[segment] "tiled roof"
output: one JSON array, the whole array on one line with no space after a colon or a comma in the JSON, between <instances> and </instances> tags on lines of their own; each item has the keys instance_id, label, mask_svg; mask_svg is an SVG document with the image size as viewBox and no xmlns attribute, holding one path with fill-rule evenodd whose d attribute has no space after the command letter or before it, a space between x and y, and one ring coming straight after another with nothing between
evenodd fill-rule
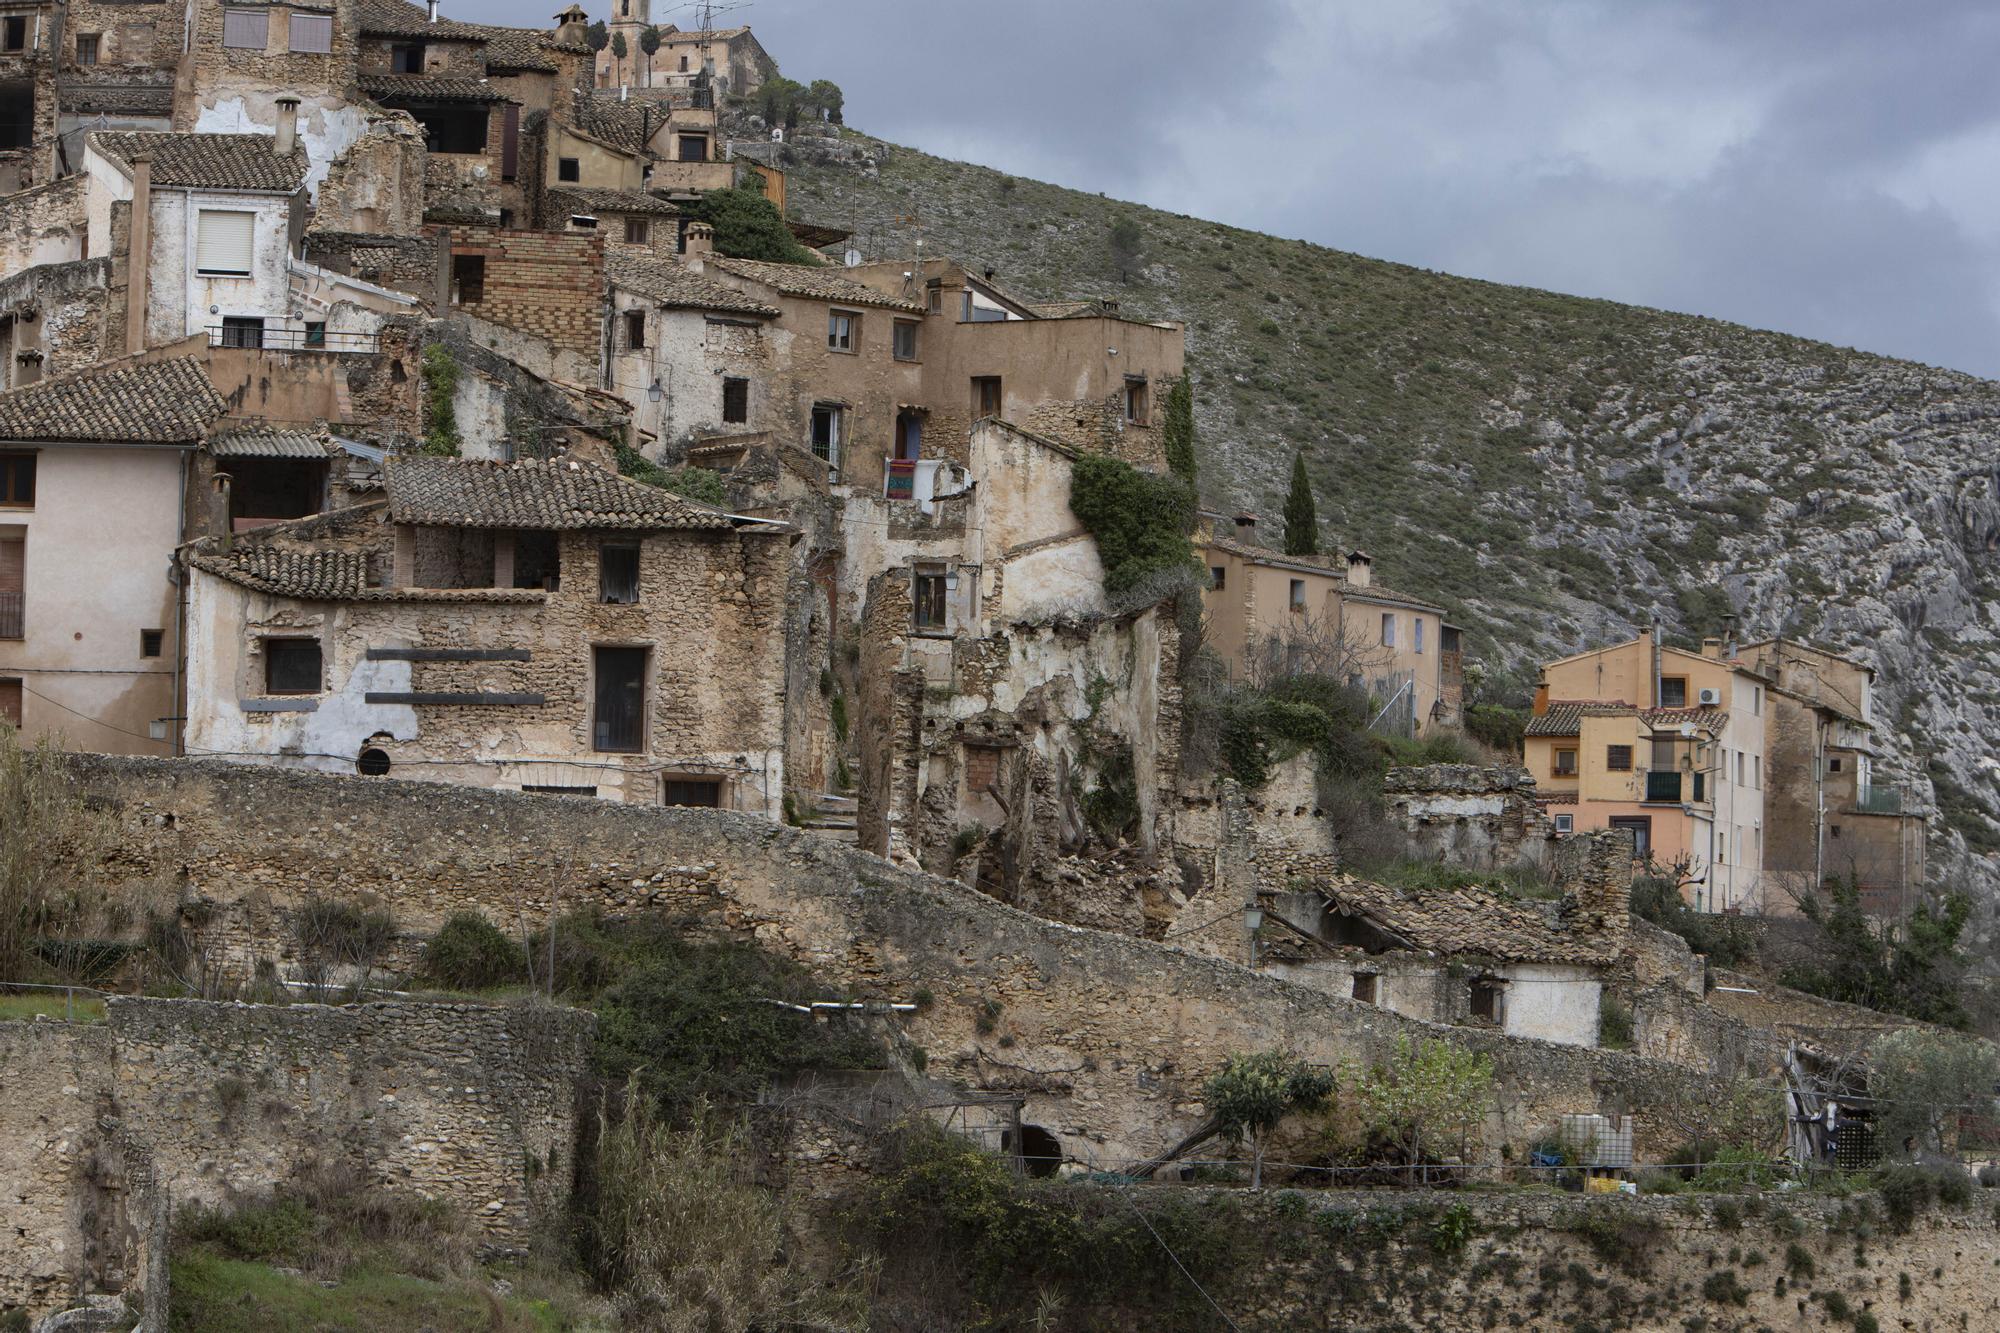
<instances>
[{"instance_id":1,"label":"tiled roof","mask_svg":"<svg viewBox=\"0 0 2000 1333\"><path fill-rule=\"evenodd\" d=\"M70 79L61 88L62 111L75 113L167 117L172 113L173 89L171 85L98 84Z\"/></svg>"},{"instance_id":2,"label":"tiled roof","mask_svg":"<svg viewBox=\"0 0 2000 1333\"><path fill-rule=\"evenodd\" d=\"M730 529L735 525L729 515L688 502L671 493L574 460L530 461L503 463L417 457L391 457L385 475L393 522L430 525L537 529Z\"/></svg>"},{"instance_id":3,"label":"tiled roof","mask_svg":"<svg viewBox=\"0 0 2000 1333\"><path fill-rule=\"evenodd\" d=\"M1710 732L1719 731L1728 723L1727 711L1712 707L1642 709L1623 701L1579 700L1551 700L1545 712L1530 717L1524 730L1526 736L1572 737L1580 735L1582 718L1590 716L1632 716L1650 727L1677 728L1684 724L1692 724Z\"/></svg>"},{"instance_id":4,"label":"tiled roof","mask_svg":"<svg viewBox=\"0 0 2000 1333\"><path fill-rule=\"evenodd\" d=\"M100 368L0 394L0 439L15 441L187 444L199 443L209 425L226 410L200 359L184 357L159 361Z\"/></svg>"},{"instance_id":5,"label":"tiled roof","mask_svg":"<svg viewBox=\"0 0 2000 1333\"><path fill-rule=\"evenodd\" d=\"M1656 727L1676 727L1691 724L1706 730L1718 732L1727 725L1729 715L1727 711L1713 706L1699 706L1688 708L1658 708L1641 710L1638 716L1649 725Z\"/></svg>"},{"instance_id":6,"label":"tiled roof","mask_svg":"<svg viewBox=\"0 0 2000 1333\"><path fill-rule=\"evenodd\" d=\"M261 592L312 600L353 600L368 593L368 554L348 551L280 549L243 539L225 555L209 549L190 556L190 561L202 570Z\"/></svg>"},{"instance_id":7,"label":"tiled roof","mask_svg":"<svg viewBox=\"0 0 2000 1333\"><path fill-rule=\"evenodd\" d=\"M617 213L642 213L674 217L681 211L673 202L645 191L566 186L549 190L550 200L571 211L599 211Z\"/></svg>"},{"instance_id":8,"label":"tiled roof","mask_svg":"<svg viewBox=\"0 0 2000 1333\"><path fill-rule=\"evenodd\" d=\"M670 25L662 28L663 43L684 43L691 40L726 40L746 34L750 31L748 25L724 29L698 30L680 30Z\"/></svg>"},{"instance_id":9,"label":"tiled roof","mask_svg":"<svg viewBox=\"0 0 2000 1333\"><path fill-rule=\"evenodd\" d=\"M1077 299L1051 302L1028 302L1025 307L1037 317L1045 319L1059 319L1085 317L1108 314L1105 303L1096 299Z\"/></svg>"},{"instance_id":10,"label":"tiled roof","mask_svg":"<svg viewBox=\"0 0 2000 1333\"><path fill-rule=\"evenodd\" d=\"M1414 892L1342 876L1321 887L1336 908L1358 916L1417 949L1441 955L1475 955L1508 961L1590 965L1612 962L1623 949L1616 935L1617 924L1586 916L1574 917L1560 903L1521 902L1481 889Z\"/></svg>"},{"instance_id":11,"label":"tiled roof","mask_svg":"<svg viewBox=\"0 0 2000 1333\"><path fill-rule=\"evenodd\" d=\"M847 305L867 305L921 313L924 308L918 303L890 296L839 275L836 270L814 265L785 264L714 256L709 262L720 271L768 286L789 295Z\"/></svg>"},{"instance_id":12,"label":"tiled roof","mask_svg":"<svg viewBox=\"0 0 2000 1333\"><path fill-rule=\"evenodd\" d=\"M252 133L241 134L95 131L88 139L99 151L129 172L133 154L144 151L152 154L151 180L156 187L265 191L289 193L301 187L309 164L303 146L284 159L273 153L274 137Z\"/></svg>"},{"instance_id":13,"label":"tiled roof","mask_svg":"<svg viewBox=\"0 0 2000 1333\"><path fill-rule=\"evenodd\" d=\"M1580 724L1584 704L1568 701L1558 702L1551 701L1545 712L1531 716L1524 727L1524 736L1574 737L1580 734Z\"/></svg>"},{"instance_id":14,"label":"tiled roof","mask_svg":"<svg viewBox=\"0 0 2000 1333\"><path fill-rule=\"evenodd\" d=\"M606 252L606 270L609 280L618 287L653 300L666 307L719 310L775 317L781 313L777 307L758 301L740 290L712 280L693 272L675 260Z\"/></svg>"},{"instance_id":15,"label":"tiled roof","mask_svg":"<svg viewBox=\"0 0 2000 1333\"><path fill-rule=\"evenodd\" d=\"M588 93L576 97L574 126L585 134L628 152L638 152L644 148L648 135L658 131L668 118L657 109L642 101L622 101L615 95Z\"/></svg>"},{"instance_id":16,"label":"tiled roof","mask_svg":"<svg viewBox=\"0 0 2000 1333\"><path fill-rule=\"evenodd\" d=\"M1434 603L1371 581L1366 586L1344 581L1343 594L1357 600L1390 603L1418 609L1442 613L1443 608Z\"/></svg>"},{"instance_id":17,"label":"tiled roof","mask_svg":"<svg viewBox=\"0 0 2000 1333\"><path fill-rule=\"evenodd\" d=\"M215 457L233 457L292 458L324 461L328 456L326 442L310 431L265 427L245 427L225 430L208 440L208 451Z\"/></svg>"},{"instance_id":18,"label":"tiled roof","mask_svg":"<svg viewBox=\"0 0 2000 1333\"><path fill-rule=\"evenodd\" d=\"M484 29L486 64L489 70L503 69L554 73L559 68L549 53L553 44L548 33L530 29L492 27Z\"/></svg>"},{"instance_id":19,"label":"tiled roof","mask_svg":"<svg viewBox=\"0 0 2000 1333\"><path fill-rule=\"evenodd\" d=\"M359 30L363 35L378 36L426 37L444 40L483 40L487 31L483 26L455 21L441 16L436 23L430 23L427 7L400 0L358 0L356 8L359 21Z\"/></svg>"},{"instance_id":20,"label":"tiled roof","mask_svg":"<svg viewBox=\"0 0 2000 1333\"><path fill-rule=\"evenodd\" d=\"M508 100L507 96L483 80L403 74L361 75L356 82L364 93L381 103L420 101L500 102Z\"/></svg>"}]
</instances>

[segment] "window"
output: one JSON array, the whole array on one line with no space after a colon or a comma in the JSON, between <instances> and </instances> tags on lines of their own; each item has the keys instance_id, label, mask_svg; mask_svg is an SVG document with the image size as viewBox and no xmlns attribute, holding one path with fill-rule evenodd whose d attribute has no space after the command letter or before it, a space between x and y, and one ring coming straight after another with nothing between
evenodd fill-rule
<instances>
[{"instance_id":1,"label":"window","mask_svg":"<svg viewBox=\"0 0 2000 1333\"><path fill-rule=\"evenodd\" d=\"M1832 838L1839 839L1842 835L1842 827L1837 824L1833 824L1828 827Z\"/></svg>"},{"instance_id":2,"label":"window","mask_svg":"<svg viewBox=\"0 0 2000 1333\"><path fill-rule=\"evenodd\" d=\"M1829 759L1829 771L1833 773L1838 773L1842 771L1842 760L1838 757L1833 757Z\"/></svg>"},{"instance_id":3,"label":"window","mask_svg":"<svg viewBox=\"0 0 2000 1333\"><path fill-rule=\"evenodd\" d=\"M1718 864L1726 864L1728 860L1727 850L1728 840L1727 830L1718 830L1715 839L1715 859Z\"/></svg>"},{"instance_id":4,"label":"window","mask_svg":"<svg viewBox=\"0 0 2000 1333\"><path fill-rule=\"evenodd\" d=\"M630 543L606 543L600 549L600 602L614 604L636 604L639 600L640 564L640 546Z\"/></svg>"},{"instance_id":5,"label":"window","mask_svg":"<svg viewBox=\"0 0 2000 1333\"><path fill-rule=\"evenodd\" d=\"M296 53L330 53L332 48L333 15L294 13L290 16L289 49Z\"/></svg>"},{"instance_id":6,"label":"window","mask_svg":"<svg viewBox=\"0 0 2000 1333\"><path fill-rule=\"evenodd\" d=\"M586 214L576 214L569 217L569 225L572 230L583 231L596 231L598 226L598 220L593 216Z\"/></svg>"},{"instance_id":7,"label":"window","mask_svg":"<svg viewBox=\"0 0 2000 1333\"><path fill-rule=\"evenodd\" d=\"M1761 776L1761 756L1753 755L1751 761L1751 785L1753 789L1762 787Z\"/></svg>"},{"instance_id":8,"label":"window","mask_svg":"<svg viewBox=\"0 0 2000 1333\"><path fill-rule=\"evenodd\" d=\"M843 352L857 351L859 316L852 313L835 310L829 312L827 345L830 349Z\"/></svg>"},{"instance_id":9,"label":"window","mask_svg":"<svg viewBox=\"0 0 2000 1333\"><path fill-rule=\"evenodd\" d=\"M1761 715L1762 693L1762 686L1757 686L1752 689L1752 715Z\"/></svg>"},{"instance_id":10,"label":"window","mask_svg":"<svg viewBox=\"0 0 2000 1333\"><path fill-rule=\"evenodd\" d=\"M975 419L987 417L996 417L1002 414L1002 382L999 376L981 376L972 378L972 394Z\"/></svg>"},{"instance_id":11,"label":"window","mask_svg":"<svg viewBox=\"0 0 2000 1333\"><path fill-rule=\"evenodd\" d=\"M933 280L928 283L927 290L927 307L930 313L942 313L942 286L940 281Z\"/></svg>"},{"instance_id":12,"label":"window","mask_svg":"<svg viewBox=\"0 0 2000 1333\"><path fill-rule=\"evenodd\" d=\"M420 74L424 71L426 60L426 46L422 43L407 43L394 46L391 53L391 72L402 74Z\"/></svg>"},{"instance_id":13,"label":"window","mask_svg":"<svg viewBox=\"0 0 2000 1333\"><path fill-rule=\"evenodd\" d=\"M28 17L24 15L9 15L0 19L0 50L12 52L27 50Z\"/></svg>"},{"instance_id":14,"label":"window","mask_svg":"<svg viewBox=\"0 0 2000 1333\"><path fill-rule=\"evenodd\" d=\"M918 566L913 579L913 626L919 630L943 631L948 627L947 599L948 583L947 574L941 566Z\"/></svg>"},{"instance_id":15,"label":"window","mask_svg":"<svg viewBox=\"0 0 2000 1333\"><path fill-rule=\"evenodd\" d=\"M579 159L571 157L563 157L558 159L558 180L562 182L580 182L580 166Z\"/></svg>"},{"instance_id":16,"label":"window","mask_svg":"<svg viewBox=\"0 0 2000 1333\"><path fill-rule=\"evenodd\" d=\"M629 244L644 245L649 243L650 229L648 219L627 216L623 221L624 241Z\"/></svg>"},{"instance_id":17,"label":"window","mask_svg":"<svg viewBox=\"0 0 2000 1333\"><path fill-rule=\"evenodd\" d=\"M81 33L76 36L75 45L75 62L80 66L95 66L99 63L100 43L101 39L99 34L91 33Z\"/></svg>"},{"instance_id":18,"label":"window","mask_svg":"<svg viewBox=\"0 0 2000 1333\"><path fill-rule=\"evenodd\" d=\"M1651 853L1650 831L1651 817L1631 817L1611 817L1606 823L1611 830L1629 832L1633 838L1635 859L1647 859Z\"/></svg>"},{"instance_id":19,"label":"window","mask_svg":"<svg viewBox=\"0 0 2000 1333\"><path fill-rule=\"evenodd\" d=\"M1372 1005L1377 1003L1379 976L1371 973L1355 973L1352 977L1351 990L1352 998L1359 1002Z\"/></svg>"},{"instance_id":20,"label":"window","mask_svg":"<svg viewBox=\"0 0 2000 1333\"><path fill-rule=\"evenodd\" d=\"M452 257L452 280L451 291L453 304L480 304L483 300L485 259L483 255L459 254Z\"/></svg>"},{"instance_id":21,"label":"window","mask_svg":"<svg viewBox=\"0 0 2000 1333\"><path fill-rule=\"evenodd\" d=\"M706 135L682 135L678 137L679 160L685 162L704 162L708 160L708 139Z\"/></svg>"},{"instance_id":22,"label":"window","mask_svg":"<svg viewBox=\"0 0 2000 1333\"><path fill-rule=\"evenodd\" d=\"M25 637L24 614L25 541L20 539L0 540L0 639L20 640Z\"/></svg>"},{"instance_id":23,"label":"window","mask_svg":"<svg viewBox=\"0 0 2000 1333\"><path fill-rule=\"evenodd\" d=\"M265 693L272 695L318 694L322 687L322 650L318 640L307 638L268 638L263 641L265 661Z\"/></svg>"},{"instance_id":24,"label":"window","mask_svg":"<svg viewBox=\"0 0 2000 1333\"><path fill-rule=\"evenodd\" d=\"M264 345L264 320L260 318L242 317L224 317L221 326L221 346L229 348L261 349Z\"/></svg>"},{"instance_id":25,"label":"window","mask_svg":"<svg viewBox=\"0 0 2000 1333\"><path fill-rule=\"evenodd\" d=\"M523 784L521 788L522 792L581 798L595 798L597 794L597 786L538 784Z\"/></svg>"},{"instance_id":26,"label":"window","mask_svg":"<svg viewBox=\"0 0 2000 1333\"><path fill-rule=\"evenodd\" d=\"M546 530L517 530L513 537L513 588L554 592L560 588L560 552L557 534Z\"/></svg>"},{"instance_id":27,"label":"window","mask_svg":"<svg viewBox=\"0 0 2000 1333\"><path fill-rule=\"evenodd\" d=\"M679 57L679 72L688 72L689 68L689 57L684 54Z\"/></svg>"},{"instance_id":28,"label":"window","mask_svg":"<svg viewBox=\"0 0 2000 1333\"><path fill-rule=\"evenodd\" d=\"M1420 617L1413 617L1413 627L1412 650L1415 655L1422 655L1425 651L1425 621Z\"/></svg>"},{"instance_id":29,"label":"window","mask_svg":"<svg viewBox=\"0 0 2000 1333\"><path fill-rule=\"evenodd\" d=\"M637 753L643 750L645 702L645 684L648 650L643 647L599 647L592 648L595 677L593 720L593 748L599 752Z\"/></svg>"},{"instance_id":30,"label":"window","mask_svg":"<svg viewBox=\"0 0 2000 1333\"><path fill-rule=\"evenodd\" d=\"M909 361L917 360L918 354L918 325L915 321L898 320L893 323L892 351L895 359Z\"/></svg>"},{"instance_id":31,"label":"window","mask_svg":"<svg viewBox=\"0 0 2000 1333\"><path fill-rule=\"evenodd\" d=\"M309 348L324 348L326 344L327 325L325 321L307 321L305 325L304 345Z\"/></svg>"},{"instance_id":32,"label":"window","mask_svg":"<svg viewBox=\"0 0 2000 1333\"><path fill-rule=\"evenodd\" d=\"M432 153L466 155L486 154L489 128L489 111L484 105L442 104L426 104L413 108L413 113L424 128L426 150Z\"/></svg>"},{"instance_id":33,"label":"window","mask_svg":"<svg viewBox=\"0 0 2000 1333\"><path fill-rule=\"evenodd\" d=\"M18 678L0 679L0 721L18 729L23 726L23 682Z\"/></svg>"},{"instance_id":34,"label":"window","mask_svg":"<svg viewBox=\"0 0 2000 1333\"><path fill-rule=\"evenodd\" d=\"M1380 618L1380 642L1383 647L1394 647L1396 643L1396 616L1392 613L1383 613Z\"/></svg>"},{"instance_id":35,"label":"window","mask_svg":"<svg viewBox=\"0 0 2000 1333\"><path fill-rule=\"evenodd\" d=\"M1479 977L1470 981L1468 989L1468 1013L1474 1019L1500 1024L1504 1023L1504 999L1505 981L1491 977Z\"/></svg>"},{"instance_id":36,"label":"window","mask_svg":"<svg viewBox=\"0 0 2000 1333\"><path fill-rule=\"evenodd\" d=\"M1687 703L1687 681L1685 677L1661 677L1659 706L1674 708L1685 707Z\"/></svg>"},{"instance_id":37,"label":"window","mask_svg":"<svg viewBox=\"0 0 2000 1333\"><path fill-rule=\"evenodd\" d=\"M627 310L624 315L626 342L629 350L643 350L646 346L646 315L644 310Z\"/></svg>"},{"instance_id":38,"label":"window","mask_svg":"<svg viewBox=\"0 0 2000 1333\"><path fill-rule=\"evenodd\" d=\"M1608 745L1606 752L1606 766L1608 770L1616 772L1630 772L1633 766L1633 747L1629 745Z\"/></svg>"},{"instance_id":39,"label":"window","mask_svg":"<svg viewBox=\"0 0 2000 1333\"><path fill-rule=\"evenodd\" d=\"M1144 379L1127 378L1125 382L1125 419L1128 423L1144 426L1148 420L1148 385Z\"/></svg>"},{"instance_id":40,"label":"window","mask_svg":"<svg viewBox=\"0 0 2000 1333\"><path fill-rule=\"evenodd\" d=\"M32 508L34 504L37 456L32 453L0 453L0 508Z\"/></svg>"},{"instance_id":41,"label":"window","mask_svg":"<svg viewBox=\"0 0 2000 1333\"><path fill-rule=\"evenodd\" d=\"M164 631L160 629L141 629L140 634L140 657L145 658L158 658L162 656L164 643Z\"/></svg>"},{"instance_id":42,"label":"window","mask_svg":"<svg viewBox=\"0 0 2000 1333\"><path fill-rule=\"evenodd\" d=\"M196 266L199 273L213 275L248 276L251 272L255 235L255 213L213 210L199 211L197 226Z\"/></svg>"},{"instance_id":43,"label":"window","mask_svg":"<svg viewBox=\"0 0 2000 1333\"><path fill-rule=\"evenodd\" d=\"M839 466L844 438L845 407L831 404L815 404L812 410L811 427L811 447L813 454L833 467Z\"/></svg>"},{"instance_id":44,"label":"window","mask_svg":"<svg viewBox=\"0 0 2000 1333\"><path fill-rule=\"evenodd\" d=\"M224 8L223 47L245 49L264 51L268 46L269 11L260 9L238 8Z\"/></svg>"},{"instance_id":45,"label":"window","mask_svg":"<svg viewBox=\"0 0 2000 1333\"><path fill-rule=\"evenodd\" d=\"M1211 576L1211 589L1217 591L1223 591L1226 585L1226 567L1218 566L1211 566L1209 571Z\"/></svg>"},{"instance_id":46,"label":"window","mask_svg":"<svg viewBox=\"0 0 2000 1333\"><path fill-rule=\"evenodd\" d=\"M1554 829L1557 834L1568 834L1574 832L1574 815L1565 813L1553 816Z\"/></svg>"},{"instance_id":47,"label":"window","mask_svg":"<svg viewBox=\"0 0 2000 1333\"><path fill-rule=\"evenodd\" d=\"M749 382L746 378L724 377L722 385L722 419L726 424L746 424L749 418L748 407Z\"/></svg>"},{"instance_id":48,"label":"window","mask_svg":"<svg viewBox=\"0 0 2000 1333\"><path fill-rule=\"evenodd\" d=\"M1289 609L1293 612L1302 614L1306 609L1306 594L1305 581L1301 579L1289 579L1288 600Z\"/></svg>"},{"instance_id":49,"label":"window","mask_svg":"<svg viewBox=\"0 0 2000 1333\"><path fill-rule=\"evenodd\" d=\"M715 778L698 778L666 777L663 784L662 804L668 806L708 808L719 808L722 803L722 782Z\"/></svg>"},{"instance_id":50,"label":"window","mask_svg":"<svg viewBox=\"0 0 2000 1333\"><path fill-rule=\"evenodd\" d=\"M1746 773L1745 752L1739 751L1736 754L1736 784L1741 787L1746 785L1745 779Z\"/></svg>"},{"instance_id":51,"label":"window","mask_svg":"<svg viewBox=\"0 0 2000 1333\"><path fill-rule=\"evenodd\" d=\"M1572 777L1577 773L1578 750L1573 749L1559 749L1554 751L1552 772L1553 776Z\"/></svg>"}]
</instances>

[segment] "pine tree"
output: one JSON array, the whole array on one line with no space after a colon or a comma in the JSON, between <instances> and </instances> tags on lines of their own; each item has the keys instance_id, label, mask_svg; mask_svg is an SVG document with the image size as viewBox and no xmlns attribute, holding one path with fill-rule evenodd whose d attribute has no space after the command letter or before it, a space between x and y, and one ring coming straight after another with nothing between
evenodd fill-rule
<instances>
[{"instance_id":1,"label":"pine tree","mask_svg":"<svg viewBox=\"0 0 2000 1333\"><path fill-rule=\"evenodd\" d=\"M1319 553L1318 521L1311 487L1302 454L1296 454L1290 489L1284 505L1284 550L1287 555L1311 556Z\"/></svg>"},{"instance_id":2,"label":"pine tree","mask_svg":"<svg viewBox=\"0 0 2000 1333\"><path fill-rule=\"evenodd\" d=\"M1191 379L1191 373L1184 373L1172 386L1166 398L1163 428L1163 445L1166 462L1174 474L1191 484L1196 480L1197 470Z\"/></svg>"}]
</instances>

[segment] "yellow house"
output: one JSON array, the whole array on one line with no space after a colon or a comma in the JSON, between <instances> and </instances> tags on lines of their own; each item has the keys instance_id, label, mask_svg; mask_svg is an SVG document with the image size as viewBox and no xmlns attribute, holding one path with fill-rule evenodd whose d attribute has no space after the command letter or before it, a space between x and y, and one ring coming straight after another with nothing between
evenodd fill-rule
<instances>
[{"instance_id":1,"label":"yellow house","mask_svg":"<svg viewBox=\"0 0 2000 1333\"><path fill-rule=\"evenodd\" d=\"M1637 854L1666 866L1680 866L1684 896L1705 911L1762 912L1764 903L1766 680L1711 639L1700 654L1665 645L1652 630L1632 640L1545 664L1524 741L1524 762L1542 790L1558 833L1617 828L1632 833Z\"/></svg>"},{"instance_id":2,"label":"yellow house","mask_svg":"<svg viewBox=\"0 0 2000 1333\"><path fill-rule=\"evenodd\" d=\"M1255 544L1253 517L1239 515L1234 538L1217 535L1213 515L1205 515L1195 542L1210 579L1204 597L1208 645L1223 658L1233 677L1256 680L1296 672L1329 676L1368 688L1379 701L1386 717L1418 732L1458 722L1462 697L1460 631L1444 622L1441 608L1373 582L1371 557L1357 550L1342 558L1289 556Z\"/></svg>"}]
</instances>

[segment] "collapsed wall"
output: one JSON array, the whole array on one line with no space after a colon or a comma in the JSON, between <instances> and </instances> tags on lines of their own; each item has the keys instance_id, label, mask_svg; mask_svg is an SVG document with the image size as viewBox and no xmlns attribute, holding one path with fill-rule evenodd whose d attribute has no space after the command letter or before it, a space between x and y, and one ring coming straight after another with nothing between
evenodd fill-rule
<instances>
[{"instance_id":1,"label":"collapsed wall","mask_svg":"<svg viewBox=\"0 0 2000 1333\"><path fill-rule=\"evenodd\" d=\"M444 1201L492 1246L523 1247L536 1223L561 1213L572 1177L576 1082L586 1067L591 1015L552 1007L394 1003L278 1006L112 997L103 1023L0 1022L0 1308L49 1309L89 1293L144 1288L146 1272L163 1254L172 1210L268 1194L310 1166L340 1173L370 1187Z\"/></svg>"},{"instance_id":2,"label":"collapsed wall","mask_svg":"<svg viewBox=\"0 0 2000 1333\"><path fill-rule=\"evenodd\" d=\"M1524 862L1549 870L1556 842L1553 824L1537 800L1537 784L1526 768L1513 764L1487 765L1439 764L1391 768L1384 777L1384 794L1390 820L1405 832L1413 856L1482 871L1503 870Z\"/></svg>"},{"instance_id":3,"label":"collapsed wall","mask_svg":"<svg viewBox=\"0 0 2000 1333\"><path fill-rule=\"evenodd\" d=\"M287 772L224 763L76 756L73 768L89 797L120 813L126 833L116 870L142 882L174 877L201 914L222 923L233 963L244 971L288 948L287 914L314 895L330 894L390 911L403 932L431 932L454 912L473 908L508 926L544 921L552 911L659 912L697 920L798 960L832 985L865 997L921 1002L907 1029L931 1076L970 1089L1021 1096L1026 1119L1054 1134L1073 1158L1108 1164L1146 1160L1200 1124L1202 1082L1231 1054L1281 1047L1330 1066L1377 1060L1401 1037L1448 1036L1495 1058L1495 1103L1486 1137L1488 1155L1552 1127L1562 1113L1638 1112L1644 1141L1647 1107L1668 1091L1684 1095L1733 1070L1691 1071L1627 1055L1430 1024L1137 938L1056 924L1010 908L958 883L899 868L834 841L746 816Z\"/></svg>"}]
</instances>

